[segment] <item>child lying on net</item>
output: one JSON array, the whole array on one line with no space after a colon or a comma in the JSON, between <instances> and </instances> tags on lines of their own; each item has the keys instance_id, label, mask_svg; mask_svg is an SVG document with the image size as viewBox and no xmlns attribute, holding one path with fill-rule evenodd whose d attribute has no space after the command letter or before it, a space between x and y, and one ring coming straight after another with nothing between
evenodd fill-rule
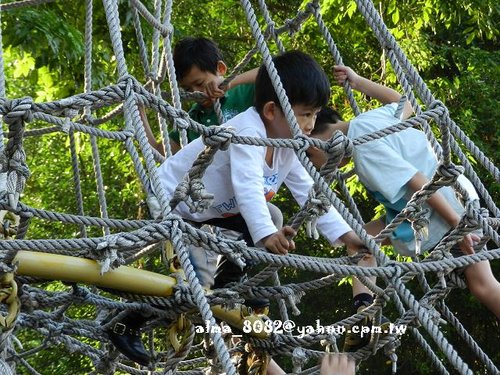
<instances>
[{"instance_id":1,"label":"child lying on net","mask_svg":"<svg viewBox=\"0 0 500 375\"><path fill-rule=\"evenodd\" d=\"M385 217L367 224L365 228L370 235L376 235L403 209L414 193L422 188L434 175L438 162L430 144L422 131L412 128L404 130L354 147L352 157L359 180L377 201L383 204L385 211ZM401 95L393 89L380 85L358 75L350 67L334 66L334 72L337 82L342 86L347 79L352 88L381 101L385 106L362 113L350 121L342 121L338 113L330 109L323 109L318 116L312 136L327 141L336 130L340 131L351 139L371 133L398 123L411 115L413 109L407 101L400 116L395 116ZM451 187L442 187L427 200L424 208L429 209L428 237L421 243L421 252L431 251L452 228L457 226L465 210L460 199ZM489 308L499 319L500 315L500 283L495 279L488 261L483 261L465 267L464 272L468 287L473 295ZM385 244L390 244L399 255L416 256L416 243L413 231L409 222L405 221L396 228ZM474 253L473 244L480 240L479 233L468 233L452 252L455 256ZM314 164L319 168L327 159L322 151L310 148L308 153ZM478 197L471 183L463 175L458 180L478 206Z\"/></svg>"}]
</instances>

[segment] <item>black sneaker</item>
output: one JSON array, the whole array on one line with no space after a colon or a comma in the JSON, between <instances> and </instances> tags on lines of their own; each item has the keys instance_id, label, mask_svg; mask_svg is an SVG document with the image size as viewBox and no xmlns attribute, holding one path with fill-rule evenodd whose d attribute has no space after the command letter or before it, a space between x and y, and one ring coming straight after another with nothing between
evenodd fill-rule
<instances>
[{"instance_id":1,"label":"black sneaker","mask_svg":"<svg viewBox=\"0 0 500 375\"><path fill-rule=\"evenodd\" d=\"M372 327L374 327L373 316L366 316L356 324L348 327L343 347L343 352L354 352L364 347L369 344L372 337ZM389 327L390 321L383 315L380 320L380 330L383 334ZM367 306L361 306L357 309L357 313L362 312ZM367 327L370 331L367 333L363 332L363 327Z\"/></svg>"},{"instance_id":2,"label":"black sneaker","mask_svg":"<svg viewBox=\"0 0 500 375\"><path fill-rule=\"evenodd\" d=\"M134 311L127 314L121 321L117 322L107 330L108 336L110 340L116 348L119 351L129 359L143 366L148 366L151 361L151 356L144 346L141 337L141 328L146 322L149 319L137 312ZM111 320L111 314L102 322L104 323Z\"/></svg>"},{"instance_id":3,"label":"black sneaker","mask_svg":"<svg viewBox=\"0 0 500 375\"><path fill-rule=\"evenodd\" d=\"M243 270L237 265L232 262L226 257L222 255L219 259L214 279L214 289L218 289L226 287L229 283L242 283L248 280L247 272L250 267L250 265L245 266ZM269 299L265 298L253 298L245 300L244 304L253 309L257 313L264 313L262 311L268 310L270 303Z\"/></svg>"}]
</instances>

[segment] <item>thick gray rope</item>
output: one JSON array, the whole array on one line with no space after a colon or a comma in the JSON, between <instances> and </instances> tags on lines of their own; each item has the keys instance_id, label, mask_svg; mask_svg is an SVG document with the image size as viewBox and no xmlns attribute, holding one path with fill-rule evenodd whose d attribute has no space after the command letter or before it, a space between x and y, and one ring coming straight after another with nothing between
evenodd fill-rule
<instances>
[{"instance_id":1,"label":"thick gray rope","mask_svg":"<svg viewBox=\"0 0 500 375\"><path fill-rule=\"evenodd\" d=\"M462 257L465 259L453 260L447 260L436 262L429 262L421 266L415 265L405 267L404 264L401 268L398 264L398 269L403 272L409 272L417 270L420 272L435 272L439 270L445 271L456 267L461 264L471 264L484 259L497 259L500 254L499 249L483 254L480 253L470 257ZM159 236L152 236L148 230L156 226L147 224L143 232L142 228L135 234L130 235L126 234L113 237L112 242L110 237L106 239L113 248L119 248L123 246L131 248L133 242L132 237L138 239L137 248L146 244L161 240L161 238L169 238L171 229L168 230ZM374 273L370 270L361 270L361 268L353 268L337 266L331 268L328 263L321 261L315 262L311 262L303 268L304 261L299 262L290 262L295 266L302 269L318 270L319 269L323 270L327 269L346 274L372 275ZM136 90L134 80L126 79L125 84L121 88L123 95L118 94L118 92L107 91L113 94L109 97L111 104L113 101L116 103L126 98L130 98L132 92ZM288 260L275 258L267 258L261 254L252 252L247 252L243 249L239 249L246 259L256 259L278 265L287 265ZM258 142L254 139L255 143L250 144L266 145L271 144L277 147L290 147L298 150L303 149L304 143L302 139L290 142L270 141ZM103 102L99 97L96 102L94 99L88 100L85 96L81 96L82 101L74 100L72 105L81 106L89 105L93 108L99 108L108 104ZM59 106L45 106L48 113L57 114L64 113L65 109L69 102L65 101ZM382 267L377 270L377 274L387 277L394 277L393 273L389 271L390 267ZM182 222L172 221L181 227L183 232L186 231L188 237L199 234L188 227L183 227ZM89 250L102 243L102 239L89 239L88 245L91 245ZM161 111L165 117L177 118L177 114L169 109ZM441 122L444 132L447 132L451 124L445 116L444 122ZM242 140L237 137L232 137L231 141L238 142L243 141L245 144L249 139ZM125 142L129 144L129 153L134 148L130 146L130 139L128 133ZM210 137L215 133L203 130L201 132ZM69 249L67 245L72 246L76 246L76 242L72 245L69 241L64 247ZM138 123L134 116L132 116L135 123L133 127L137 128ZM39 108L34 104L31 109L36 112ZM142 141L146 137L142 137L143 133L136 136ZM283 294L287 295L287 290L286 285L282 290ZM189 126L199 126L199 125L189 122ZM34 242L25 241L24 244L34 244ZM167 227L158 226L157 229L166 229ZM184 240L193 241L197 241L194 239L185 238ZM449 356L453 357L453 352L450 352ZM463 227L458 231L463 233ZM394 266L394 264L388 263L389 266ZM107 95L104 90L102 95ZM446 145L450 142L447 138ZM491 231L488 226L486 230ZM461 364L457 362L457 367ZM449 155L447 158L446 163L449 159ZM152 177L152 181L156 180ZM83 104L86 99L86 104ZM54 246L56 241L53 241ZM120 87L118 84L116 88ZM89 93L91 96L93 93ZM124 115L127 117L127 113ZM42 242L38 242L40 245ZM103 250L105 247L101 247Z\"/></svg>"}]
</instances>

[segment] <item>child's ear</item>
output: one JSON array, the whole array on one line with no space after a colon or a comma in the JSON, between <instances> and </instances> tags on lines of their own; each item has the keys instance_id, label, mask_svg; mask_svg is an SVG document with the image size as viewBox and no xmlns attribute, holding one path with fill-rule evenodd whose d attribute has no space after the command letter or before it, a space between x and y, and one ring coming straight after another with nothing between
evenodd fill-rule
<instances>
[{"instance_id":1,"label":"child's ear","mask_svg":"<svg viewBox=\"0 0 500 375\"><path fill-rule=\"evenodd\" d=\"M227 67L225 63L221 60L220 59L217 63L217 71L218 75L223 76L225 75L227 71Z\"/></svg>"},{"instance_id":2,"label":"child's ear","mask_svg":"<svg viewBox=\"0 0 500 375\"><path fill-rule=\"evenodd\" d=\"M271 101L265 103L262 110L262 114L266 120L271 121L273 121L275 116L275 112L277 108L275 102Z\"/></svg>"}]
</instances>

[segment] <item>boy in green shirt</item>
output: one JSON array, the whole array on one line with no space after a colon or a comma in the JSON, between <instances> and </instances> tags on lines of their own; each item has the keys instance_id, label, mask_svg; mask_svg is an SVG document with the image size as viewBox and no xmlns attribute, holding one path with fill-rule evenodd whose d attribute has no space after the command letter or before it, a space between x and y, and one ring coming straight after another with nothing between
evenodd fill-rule
<instances>
[{"instance_id":1,"label":"boy in green shirt","mask_svg":"<svg viewBox=\"0 0 500 375\"><path fill-rule=\"evenodd\" d=\"M207 97L194 104L188 112L190 117L195 121L207 126L221 125L214 108L215 101L219 98L224 122L253 106L254 96L254 85L257 69L240 74L228 83L226 87L220 88L228 69L223 60L222 54L215 42L203 37L187 37L180 40L174 47L173 57L177 80L181 88L188 92L203 92ZM179 131L172 131L169 135L172 153L176 153L181 148ZM149 141L160 153L164 153L162 144L156 141L150 130L146 129ZM188 128L187 133L188 143L198 138L199 134Z\"/></svg>"}]
</instances>

